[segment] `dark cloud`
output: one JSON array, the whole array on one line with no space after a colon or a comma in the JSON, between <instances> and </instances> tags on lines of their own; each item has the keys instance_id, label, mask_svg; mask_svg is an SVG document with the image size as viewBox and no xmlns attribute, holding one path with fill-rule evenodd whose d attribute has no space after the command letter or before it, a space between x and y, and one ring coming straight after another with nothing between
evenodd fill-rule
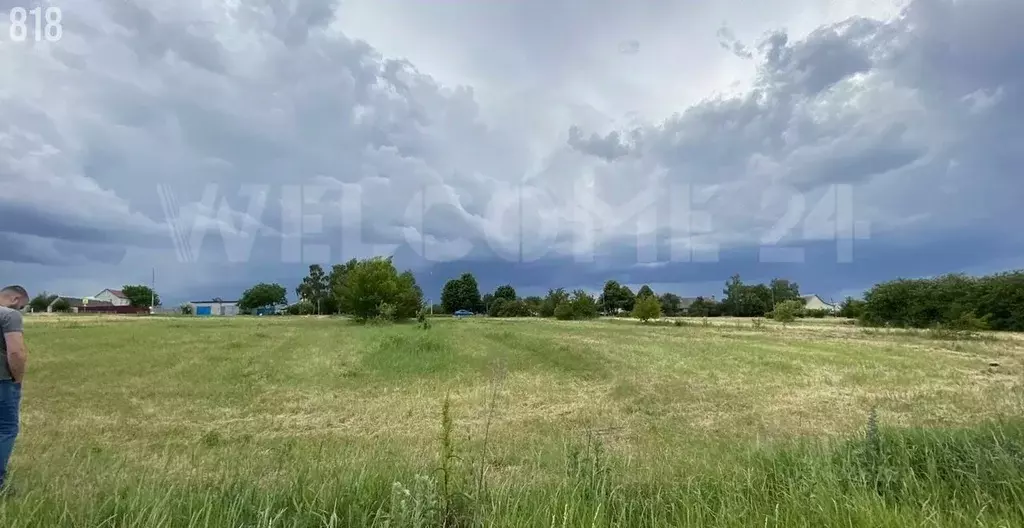
<instances>
[{"instance_id":1,"label":"dark cloud","mask_svg":"<svg viewBox=\"0 0 1024 528\"><path fill-rule=\"evenodd\" d=\"M292 262L283 246L289 211L280 204L288 185L326 185L330 192L302 213L323 215L322 233L306 236L302 243L331 242L331 259L367 253L376 244L397 245L401 261L415 268L430 291L461 270L477 271L488 289L504 281L540 290L559 285L597 287L605 280L691 284L722 280L735 271L754 279L786 274L815 290L836 291L899 275L929 274L1014 261L1020 242L1010 227L1024 223L1019 167L1024 163L1024 42L1017 28L1024 6L1017 0L917 0L892 21L855 17L800 34L774 30L749 47L727 26L701 37L754 65L754 79L739 91L712 94L693 104L668 103L659 121L622 123L597 115L567 129L560 114L584 115L549 100L598 101L637 64L660 52L678 59L637 28L676 11L665 4L648 13L606 2L582 14L576 6L533 2L491 10L460 4L437 6L433 18L467 12L472 20L493 21L486 33L467 22L452 31L478 36L466 45L496 50L484 72L495 87L508 78L538 85L502 112L470 87L447 87L408 60L383 58L370 44L338 33L340 3L328 1L212 3L90 0L70 7L66 35L59 45L0 49L0 67L17 73L0 90L0 176L7 191L0 203L0 248L4 274L85 289L163 264L168 295L229 296L253 280L297 281L307 262ZM708 239L723 247L718 263L637 266L634 212L626 204L652 190L657 202L657 255L666 261L666 240L686 234L684 222L669 212L675 184L711 195L696 208L710 214ZM822 240L844 207L871 229L871 239L857 241L855 264L838 264ZM801 265L767 264L755 257L763 239L788 218L797 201L802 203L784 239L807 247L808 259ZM589 234L600 251L592 264L577 260L586 192L613 209ZM171 240L168 215L180 218L185 231L204 220L214 226L188 262L179 262L183 237ZM498 208L524 180L545 196L522 213ZM512 264L487 243L513 250L520 235L529 250L548 250L537 262ZM442 264L418 256L425 248L450 257L444 243L459 239L472 247L467 256ZM271 195L266 207L249 219L244 186L264 186ZM558 228L551 248L537 247L543 226ZM357 230L365 245L341 249L338 242ZM636 56L608 58L608 39ZM572 77L579 71L610 70L607 78ZM609 20L631 25L609 38ZM204 188L217 184L214 202L203 203ZM838 186L853 197L845 203L833 198ZM530 126L492 117L514 114ZM424 189L436 202L415 204ZM797 0L751 8L770 11ZM174 201L157 190L175 188ZM592 41L597 55L577 43Z\"/></svg>"}]
</instances>

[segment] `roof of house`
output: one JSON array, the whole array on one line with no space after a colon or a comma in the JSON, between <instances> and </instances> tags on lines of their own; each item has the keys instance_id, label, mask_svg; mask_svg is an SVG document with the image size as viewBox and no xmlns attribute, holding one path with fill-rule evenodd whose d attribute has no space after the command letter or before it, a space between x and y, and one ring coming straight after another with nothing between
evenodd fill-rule
<instances>
[{"instance_id":1,"label":"roof of house","mask_svg":"<svg viewBox=\"0 0 1024 528\"><path fill-rule=\"evenodd\" d=\"M105 291L110 292L112 295L121 299L127 299L126 295L124 294L122 290L107 289L103 291ZM100 292L101 295L104 292Z\"/></svg>"},{"instance_id":2,"label":"roof of house","mask_svg":"<svg viewBox=\"0 0 1024 528\"><path fill-rule=\"evenodd\" d=\"M822 303L829 306L835 306L827 301L826 301L819 296L815 294L812 294L808 295L804 295L800 297L805 301L809 301L816 298Z\"/></svg>"}]
</instances>

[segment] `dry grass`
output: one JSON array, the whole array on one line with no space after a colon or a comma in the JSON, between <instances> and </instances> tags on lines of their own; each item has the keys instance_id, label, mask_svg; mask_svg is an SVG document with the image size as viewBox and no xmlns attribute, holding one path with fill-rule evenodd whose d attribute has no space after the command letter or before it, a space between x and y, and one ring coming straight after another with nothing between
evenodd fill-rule
<instances>
[{"instance_id":1,"label":"dry grass","mask_svg":"<svg viewBox=\"0 0 1024 528\"><path fill-rule=\"evenodd\" d=\"M609 454L626 463L635 476L717 464L712 445L760 445L799 438L848 436L861 430L869 410L876 407L883 423L908 426L963 426L1019 414L1024 408L1024 341L1009 336L967 341L943 341L900 331L871 332L825 319L753 329L749 320L716 320L709 326L642 325L627 321L562 322L546 320L436 319L428 332L412 326L361 327L330 318L230 318L50 316L29 319L30 375L24 389L23 430L13 462L16 477L28 486L47 486L48 493L74 496L81 487L119 486L116 472L98 479L83 473L83 457L126 472L154 473L172 481L204 480L240 466L273 482L289 477L288 460L405 466L429 465L437 456L438 413L445 394L450 392L460 445L470 451L481 444L493 382L500 377L500 392L493 403L488 462L499 482L540 482L562 475L565 444L598 430Z\"/></svg>"}]
</instances>

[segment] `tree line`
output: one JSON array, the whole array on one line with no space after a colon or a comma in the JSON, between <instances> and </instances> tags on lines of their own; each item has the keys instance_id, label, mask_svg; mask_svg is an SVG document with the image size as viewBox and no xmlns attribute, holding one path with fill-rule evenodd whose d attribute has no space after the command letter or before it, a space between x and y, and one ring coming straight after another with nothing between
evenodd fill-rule
<instances>
[{"instance_id":1,"label":"tree line","mask_svg":"<svg viewBox=\"0 0 1024 528\"><path fill-rule=\"evenodd\" d=\"M612 280L606 282L601 293L596 297L584 290L549 289L545 296L520 296L512 284L499 285L493 292L482 293L474 274L464 273L444 283L439 303L421 307L430 314L450 314L462 310L494 317L554 317L560 319L587 319L605 315L635 316L643 320L667 316L698 316L705 317L728 316L755 317L769 315L778 303L801 299L798 284L787 279L775 278L768 284L746 285L736 274L725 284L723 300L700 297L687 300L671 292L658 295L646 284L635 293L629 287ZM352 261L334 266L328 272L319 264L310 265L308 274L294 290L300 301L288 308L293 314L346 314L365 320L379 318L401 319L415 316L424 297L411 272L398 273L389 257ZM263 306L285 303L285 289L278 285L260 284L244 292L239 307L244 311Z\"/></svg>"},{"instance_id":2,"label":"tree line","mask_svg":"<svg viewBox=\"0 0 1024 528\"><path fill-rule=\"evenodd\" d=\"M588 319L600 316L632 316L645 321L665 316L776 318L783 321L798 317L821 317L832 315L856 319L864 325L921 328L939 326L1024 331L1024 270L979 277L952 274L930 279L902 279L876 284L860 300L848 296L835 311L806 309L798 283L784 278L774 278L766 284L745 283L738 274L725 281L721 299L710 297L684 298L670 292L658 294L645 284L634 293L628 286L609 279L597 297L583 290L549 289L545 296L520 296L512 284L499 285L493 292L482 293L474 275L466 272L443 285L439 304L424 305L422 291L410 271L398 272L390 258L377 257L335 265L327 272L321 265L310 265L308 274L294 290L301 300L288 308L294 314L345 314L360 320L380 319L395 320L412 318L422 313L452 314L460 310L496 317L552 317L560 319ZM274 304L287 304L284 286L260 284L244 293L240 305L243 310Z\"/></svg>"},{"instance_id":3,"label":"tree line","mask_svg":"<svg viewBox=\"0 0 1024 528\"><path fill-rule=\"evenodd\" d=\"M977 277L960 274L950 274L928 279L899 279L878 284L866 292L862 301L847 299L843 304L844 315L857 318L866 325L914 328L941 327L966 330L987 329L1005 331L1024 331L1024 269Z\"/></svg>"}]
</instances>

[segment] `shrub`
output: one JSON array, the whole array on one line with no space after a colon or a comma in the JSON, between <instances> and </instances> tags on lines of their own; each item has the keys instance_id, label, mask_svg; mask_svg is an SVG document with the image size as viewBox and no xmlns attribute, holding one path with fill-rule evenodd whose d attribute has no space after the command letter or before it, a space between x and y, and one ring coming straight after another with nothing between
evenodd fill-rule
<instances>
[{"instance_id":1,"label":"shrub","mask_svg":"<svg viewBox=\"0 0 1024 528\"><path fill-rule=\"evenodd\" d=\"M801 316L805 317L816 318L824 318L833 314L829 310L821 309L812 309L810 310L804 310Z\"/></svg>"},{"instance_id":2,"label":"shrub","mask_svg":"<svg viewBox=\"0 0 1024 528\"><path fill-rule=\"evenodd\" d=\"M771 314L772 319L784 324L794 321L804 311L803 304L797 300L789 300L778 303L774 310Z\"/></svg>"},{"instance_id":3,"label":"shrub","mask_svg":"<svg viewBox=\"0 0 1024 528\"><path fill-rule=\"evenodd\" d=\"M66 299L60 298L55 301L52 305L52 310L55 312L70 312L71 308L70 304Z\"/></svg>"},{"instance_id":4,"label":"shrub","mask_svg":"<svg viewBox=\"0 0 1024 528\"><path fill-rule=\"evenodd\" d=\"M509 301L504 298L496 298L491 301L488 307L487 314L490 317L502 317L506 316L503 313Z\"/></svg>"},{"instance_id":5,"label":"shrub","mask_svg":"<svg viewBox=\"0 0 1024 528\"><path fill-rule=\"evenodd\" d=\"M583 290L574 290L571 303L572 303L573 317L576 319L589 319L596 318L599 314L599 308L595 298L587 293Z\"/></svg>"},{"instance_id":6,"label":"shrub","mask_svg":"<svg viewBox=\"0 0 1024 528\"><path fill-rule=\"evenodd\" d=\"M930 279L907 280L903 279L877 284L865 294L861 321L869 325L924 328L940 325L947 329L965 313L970 313L986 322L992 330L1024 331L1024 270L1011 272L981 277L971 277L959 274L947 275Z\"/></svg>"},{"instance_id":7,"label":"shrub","mask_svg":"<svg viewBox=\"0 0 1024 528\"><path fill-rule=\"evenodd\" d=\"M851 297L847 297L841 305L838 315L841 317L856 319L860 318L864 311L865 301L854 299Z\"/></svg>"},{"instance_id":8,"label":"shrub","mask_svg":"<svg viewBox=\"0 0 1024 528\"><path fill-rule=\"evenodd\" d=\"M379 324L395 322L397 309L393 304L385 302L381 302L377 308L377 314L372 321Z\"/></svg>"},{"instance_id":9,"label":"shrub","mask_svg":"<svg viewBox=\"0 0 1024 528\"><path fill-rule=\"evenodd\" d=\"M193 314L193 310L192 305L187 303L184 303L179 306L179 310L182 316L183 315L191 315Z\"/></svg>"},{"instance_id":10,"label":"shrub","mask_svg":"<svg viewBox=\"0 0 1024 528\"><path fill-rule=\"evenodd\" d=\"M652 296L637 296L632 314L634 317L645 323L650 320L660 318L661 314L661 305L657 298Z\"/></svg>"},{"instance_id":11,"label":"shrub","mask_svg":"<svg viewBox=\"0 0 1024 528\"><path fill-rule=\"evenodd\" d=\"M541 304L540 311L540 315L543 317L551 317L555 316L556 308L561 304L569 301L569 296L562 287L557 289L549 290L548 294Z\"/></svg>"},{"instance_id":12,"label":"shrub","mask_svg":"<svg viewBox=\"0 0 1024 528\"><path fill-rule=\"evenodd\" d=\"M554 318L561 320L572 320L574 317L574 312L572 304L568 302L564 302L556 306L554 310Z\"/></svg>"}]
</instances>

